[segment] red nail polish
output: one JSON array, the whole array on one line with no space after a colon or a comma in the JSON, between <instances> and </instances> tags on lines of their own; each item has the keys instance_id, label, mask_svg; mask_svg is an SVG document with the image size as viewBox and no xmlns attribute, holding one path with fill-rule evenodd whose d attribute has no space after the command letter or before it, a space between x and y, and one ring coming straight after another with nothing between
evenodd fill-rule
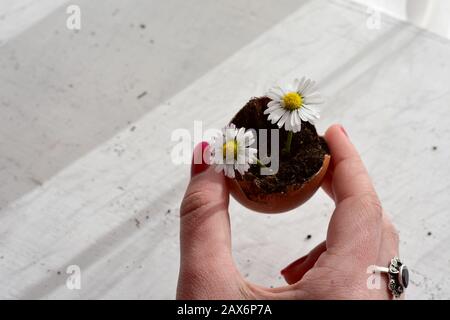
<instances>
[{"instance_id":1,"label":"red nail polish","mask_svg":"<svg viewBox=\"0 0 450 320\"><path fill-rule=\"evenodd\" d=\"M296 267L304 262L308 256L307 255L298 259L290 264L282 270L281 269L281 274L283 275L289 270Z\"/></svg>"},{"instance_id":2,"label":"red nail polish","mask_svg":"<svg viewBox=\"0 0 450 320\"><path fill-rule=\"evenodd\" d=\"M348 134L342 125L340 125L340 127L341 131L345 134L347 138L349 137Z\"/></svg>"},{"instance_id":3,"label":"red nail polish","mask_svg":"<svg viewBox=\"0 0 450 320\"><path fill-rule=\"evenodd\" d=\"M191 172L191 177L192 177L202 172L208 168L208 165L205 160L204 154L209 145L208 143L203 141L195 146L192 159Z\"/></svg>"}]
</instances>

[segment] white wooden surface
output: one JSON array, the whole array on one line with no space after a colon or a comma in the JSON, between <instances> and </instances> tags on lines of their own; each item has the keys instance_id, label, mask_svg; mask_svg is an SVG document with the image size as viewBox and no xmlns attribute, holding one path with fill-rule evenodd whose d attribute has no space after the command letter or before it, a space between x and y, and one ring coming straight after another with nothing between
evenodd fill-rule
<instances>
[{"instance_id":1,"label":"white wooden surface","mask_svg":"<svg viewBox=\"0 0 450 320\"><path fill-rule=\"evenodd\" d=\"M444 37L450 39L450 21L449 17L450 7L450 2L446 0L397 0L393 1L389 0L353 0L356 2L368 7L368 13L373 9L386 13L398 19L412 23L415 25Z\"/></svg>"},{"instance_id":2,"label":"white wooden surface","mask_svg":"<svg viewBox=\"0 0 450 320\"><path fill-rule=\"evenodd\" d=\"M256 39L122 131L3 209L0 214L0 298L174 298L178 267L178 207L188 179L189 165L173 165L170 155L174 143L169 140L175 128L192 130L194 120L203 120L205 128L222 126L252 96L261 95L276 79L287 80L299 75L307 75L319 80L328 99L319 128L322 133L331 123L342 122L360 151L372 176L384 205L391 214L401 236L401 254L412 270L412 286L408 290L410 298L433 299L450 299L450 280L447 273L450 265L449 209L450 205L449 120L450 45L448 41L410 26L385 17L380 30L367 30L365 8L337 1L307 1L296 11ZM232 202L230 206L235 259L242 273L253 281L269 286L283 284L278 271L324 239L327 225L333 206L321 191L311 201L291 213L275 216L254 214ZM67 290L65 268L74 263L82 269L82 290ZM107 93L102 81L107 74L93 74L95 91ZM84 103L93 106L101 98L93 94ZM1 82L20 87L21 82L1 78ZM3 131L2 140L9 137Z\"/></svg>"},{"instance_id":3,"label":"white wooden surface","mask_svg":"<svg viewBox=\"0 0 450 320\"><path fill-rule=\"evenodd\" d=\"M190 0L129 0L77 1L81 11L81 31L75 32L66 28L66 6L59 6L63 0L8 0L9 7L0 1L0 34L0 133L3 138L0 144L0 171L0 208L40 185L50 177L142 116L188 85L300 6L298 0L280 0L275 8L272 0L250 0L241 3L222 1ZM34 23L30 16L40 17L57 6L51 15L14 37L24 22Z\"/></svg>"}]
</instances>

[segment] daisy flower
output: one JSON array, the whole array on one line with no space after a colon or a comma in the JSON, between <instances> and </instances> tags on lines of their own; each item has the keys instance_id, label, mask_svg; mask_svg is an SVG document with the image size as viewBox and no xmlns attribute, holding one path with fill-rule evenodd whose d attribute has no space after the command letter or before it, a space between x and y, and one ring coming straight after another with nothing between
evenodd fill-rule
<instances>
[{"instance_id":1,"label":"daisy flower","mask_svg":"<svg viewBox=\"0 0 450 320\"><path fill-rule=\"evenodd\" d=\"M266 95L272 100L268 104L264 114L269 114L268 118L273 124L277 123L280 128L284 125L284 128L288 131L297 132L301 130L301 121L310 122L312 125L316 119L319 119L319 112L317 106L318 105L324 102L319 92L317 91L316 82L304 77L300 80L296 79L294 83L283 88L279 87L271 88Z\"/></svg>"},{"instance_id":2,"label":"daisy flower","mask_svg":"<svg viewBox=\"0 0 450 320\"><path fill-rule=\"evenodd\" d=\"M214 165L217 172L223 171L225 175L231 178L235 178L235 169L242 175L250 168L250 164L257 163L258 161L256 156L257 152L257 149L250 147L255 141L254 132L243 128L237 129L234 124L227 125L219 135L215 137L211 145L211 164Z\"/></svg>"}]
</instances>

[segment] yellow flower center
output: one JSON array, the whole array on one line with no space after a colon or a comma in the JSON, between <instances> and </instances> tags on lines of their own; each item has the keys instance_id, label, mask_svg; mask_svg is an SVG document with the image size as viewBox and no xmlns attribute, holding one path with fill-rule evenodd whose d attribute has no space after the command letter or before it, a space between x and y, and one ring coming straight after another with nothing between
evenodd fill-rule
<instances>
[{"instance_id":1,"label":"yellow flower center","mask_svg":"<svg viewBox=\"0 0 450 320\"><path fill-rule=\"evenodd\" d=\"M283 96L284 107L289 110L293 110L301 108L303 104L303 99L301 95L296 92L290 92Z\"/></svg>"},{"instance_id":2,"label":"yellow flower center","mask_svg":"<svg viewBox=\"0 0 450 320\"><path fill-rule=\"evenodd\" d=\"M231 140L223 144L223 158L226 159L228 153L229 155L233 154L235 161L237 158L237 154L238 148L237 141L235 140Z\"/></svg>"}]
</instances>

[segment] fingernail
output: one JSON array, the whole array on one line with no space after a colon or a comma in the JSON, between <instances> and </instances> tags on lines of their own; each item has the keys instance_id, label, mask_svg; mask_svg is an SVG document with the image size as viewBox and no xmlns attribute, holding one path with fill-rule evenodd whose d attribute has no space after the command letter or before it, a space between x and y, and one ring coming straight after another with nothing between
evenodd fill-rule
<instances>
[{"instance_id":1,"label":"fingernail","mask_svg":"<svg viewBox=\"0 0 450 320\"><path fill-rule=\"evenodd\" d=\"M291 269L296 267L304 262L308 256L307 255L298 259L290 264L282 270L281 269L281 274L284 275Z\"/></svg>"},{"instance_id":2,"label":"fingernail","mask_svg":"<svg viewBox=\"0 0 450 320\"><path fill-rule=\"evenodd\" d=\"M347 138L349 137L348 134L345 129L341 124L340 126L340 130L344 133Z\"/></svg>"},{"instance_id":3,"label":"fingernail","mask_svg":"<svg viewBox=\"0 0 450 320\"><path fill-rule=\"evenodd\" d=\"M204 152L209 145L207 142L203 141L196 145L194 149L192 160L191 171L191 177L192 177L204 171L208 168L208 164L205 161L204 156Z\"/></svg>"}]
</instances>

